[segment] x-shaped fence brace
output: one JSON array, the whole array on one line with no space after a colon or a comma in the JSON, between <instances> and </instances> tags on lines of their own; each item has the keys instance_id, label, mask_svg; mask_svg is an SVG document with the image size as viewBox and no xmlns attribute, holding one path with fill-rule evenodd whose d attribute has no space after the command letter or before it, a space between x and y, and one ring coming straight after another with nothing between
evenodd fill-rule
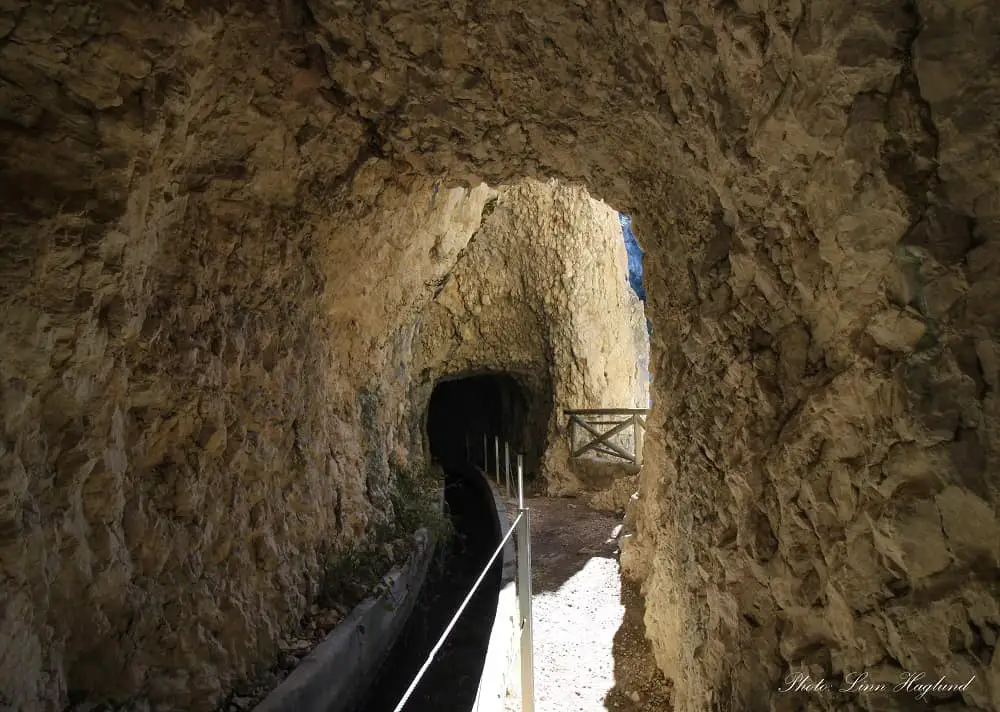
<instances>
[{"instance_id":1,"label":"x-shaped fence brace","mask_svg":"<svg viewBox=\"0 0 1000 712\"><path fill-rule=\"evenodd\" d=\"M576 427L580 427L590 435L591 439L572 451L572 457L577 458L590 451L621 458L636 465L640 464L642 435L646 422L644 416L648 413L648 409L584 409L564 411L569 418L571 445L576 441ZM633 428L633 452L629 451L611 439L629 428ZM603 432L597 429L603 426L614 426ZM606 418L601 420L593 420L597 417Z\"/></svg>"}]
</instances>

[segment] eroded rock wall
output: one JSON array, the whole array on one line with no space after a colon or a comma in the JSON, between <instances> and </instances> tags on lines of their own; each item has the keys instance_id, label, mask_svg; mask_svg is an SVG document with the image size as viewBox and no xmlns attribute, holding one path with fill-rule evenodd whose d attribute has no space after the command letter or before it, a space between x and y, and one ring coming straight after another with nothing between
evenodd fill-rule
<instances>
[{"instance_id":1,"label":"eroded rock wall","mask_svg":"<svg viewBox=\"0 0 1000 712\"><path fill-rule=\"evenodd\" d=\"M392 469L408 464L392 447L394 413L374 396L410 308L431 293L422 283L446 272L477 224L487 190L435 189L431 180L385 183L388 166L366 164L363 122L323 101L307 71L291 65L277 27L218 17L197 25L170 14L154 21L124 8L22 7L3 28L4 204L0 328L4 438L0 447L0 576L3 590L0 631L0 708L21 710L62 709L70 692L122 701L141 697L182 709L211 709L231 683L270 661L278 638L295 624L315 589L325 551L345 547L367 534L372 518L384 517ZM330 220L333 203L354 205L353 222ZM379 273L401 272L392 288L370 293ZM158 43L184 36L184 49ZM83 50L72 49L80 32L88 39Z\"/></svg>"},{"instance_id":2,"label":"eroded rock wall","mask_svg":"<svg viewBox=\"0 0 1000 712\"><path fill-rule=\"evenodd\" d=\"M897 708L911 704L913 695L775 695L780 680L792 670L838 682L851 672L896 684L904 670L973 684L961 695L967 705L994 710L1000 702L996 571L1000 547L996 437L996 322L986 296L996 285L997 153L982 140L997 124L996 89L973 77L997 46L978 22L996 25L983 4L945 11L943 3L868 3L849 12L814 2L790 16L777 6L758 21L746 16L704 24L731 49L722 55L730 79L729 116L746 129L736 144L707 149L718 216L703 223L704 241L671 220L685 257L665 264L663 250L650 249L657 424L665 449L648 451L637 516L637 544L626 561L645 582L647 625L661 668L676 682L682 710L712 707L794 709L806 699L818 708ZM758 61L727 64L754 47L768 48ZM686 283L676 284L677 269L685 260L690 267Z\"/></svg>"},{"instance_id":3,"label":"eroded rock wall","mask_svg":"<svg viewBox=\"0 0 1000 712\"><path fill-rule=\"evenodd\" d=\"M435 257L435 232L454 247L462 242L436 201L448 195L457 220L475 230L487 195L448 189L536 176L577 182L634 219L643 246L653 335L654 409L627 567L645 583L647 630L680 710L767 708L806 702L772 693L791 668L837 677L849 668L978 676L963 701L1000 710L997 528L1000 196L996 64L1000 18L988 0L771 0L538 4L485 3L212 5L13 1L0 8L3 393L0 687L15 708L56 710L71 689L207 709L227 678L246 670L297 612L315 548L339 528L358 532L378 512L390 466L418 441L394 382L410 378L411 321L451 265ZM904 707L905 697L810 697L820 709ZM235 536L210 528L222 516Z\"/></svg>"},{"instance_id":4,"label":"eroded rock wall","mask_svg":"<svg viewBox=\"0 0 1000 712\"><path fill-rule=\"evenodd\" d=\"M626 253L616 210L594 199L581 187L527 181L500 188L490 211L466 251L420 319L417 356L412 367L423 379L423 405L418 398L414 410L423 413L431 385L441 376L486 371L509 371L515 373L530 393L548 392L551 413L538 426L545 431L545 454L540 466L551 492L578 491L583 485L569 457L567 429L563 410L591 407L643 407L648 400L648 382L640 368L643 347L649 347L636 333L646 334L643 307L627 283Z\"/></svg>"}]
</instances>

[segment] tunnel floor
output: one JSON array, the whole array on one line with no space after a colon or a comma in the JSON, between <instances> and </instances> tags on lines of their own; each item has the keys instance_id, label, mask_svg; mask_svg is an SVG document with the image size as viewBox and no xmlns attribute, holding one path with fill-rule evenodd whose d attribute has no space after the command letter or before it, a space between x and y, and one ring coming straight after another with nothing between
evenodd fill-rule
<instances>
[{"instance_id":1,"label":"tunnel floor","mask_svg":"<svg viewBox=\"0 0 1000 712\"><path fill-rule=\"evenodd\" d=\"M392 712L474 583L499 542L494 501L485 488L471 479L479 475L462 468L451 467L446 473L445 497L455 529L454 537L438 552L418 597L413 613L381 669L365 700L357 708L357 712ZM493 566L404 708L404 712L469 712L475 700L496 610L502 564L498 561Z\"/></svg>"}]
</instances>

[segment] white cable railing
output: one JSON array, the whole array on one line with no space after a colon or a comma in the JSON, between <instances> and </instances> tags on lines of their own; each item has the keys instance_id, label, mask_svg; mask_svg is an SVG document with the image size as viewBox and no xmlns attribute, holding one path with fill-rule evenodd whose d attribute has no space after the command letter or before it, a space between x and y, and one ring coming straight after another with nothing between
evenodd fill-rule
<instances>
[{"instance_id":1,"label":"white cable railing","mask_svg":"<svg viewBox=\"0 0 1000 712\"><path fill-rule=\"evenodd\" d=\"M531 604L530 513L524 502L523 469L523 454L517 454L517 489L518 513L480 574L393 711L402 712L422 679L491 568L513 534L517 533L516 548L516 583L518 599L519 619L521 692L522 712L534 712L533 646ZM504 442L505 472L505 494L509 497L511 488L510 453L509 443ZM496 437L494 443L495 474L498 488L500 483L500 438ZM483 471L489 476L488 434L483 435ZM466 458L471 462L470 438L466 435Z\"/></svg>"}]
</instances>

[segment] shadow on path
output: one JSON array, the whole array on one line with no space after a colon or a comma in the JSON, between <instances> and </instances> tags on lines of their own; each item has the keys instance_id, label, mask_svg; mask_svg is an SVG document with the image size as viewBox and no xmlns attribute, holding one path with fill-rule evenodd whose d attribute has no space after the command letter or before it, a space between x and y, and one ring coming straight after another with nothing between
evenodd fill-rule
<instances>
[{"instance_id":1,"label":"shadow on path","mask_svg":"<svg viewBox=\"0 0 1000 712\"><path fill-rule=\"evenodd\" d=\"M626 608L621 627L615 635L613 647L615 685L608 693L605 699L605 707L612 712L669 712L672 708L670 684L655 664L652 648L645 636L643 619L645 612L644 600L639 591L638 584L622 578L621 601Z\"/></svg>"},{"instance_id":2,"label":"shadow on path","mask_svg":"<svg viewBox=\"0 0 1000 712\"><path fill-rule=\"evenodd\" d=\"M525 503L531 512L532 540L532 582L534 595L557 591L594 557L617 559L617 543L614 539L614 532L619 520L613 515L590 509L584 500L574 497L551 498L547 497L529 497ZM508 503L508 513L511 520L517 515L516 503Z\"/></svg>"}]
</instances>

